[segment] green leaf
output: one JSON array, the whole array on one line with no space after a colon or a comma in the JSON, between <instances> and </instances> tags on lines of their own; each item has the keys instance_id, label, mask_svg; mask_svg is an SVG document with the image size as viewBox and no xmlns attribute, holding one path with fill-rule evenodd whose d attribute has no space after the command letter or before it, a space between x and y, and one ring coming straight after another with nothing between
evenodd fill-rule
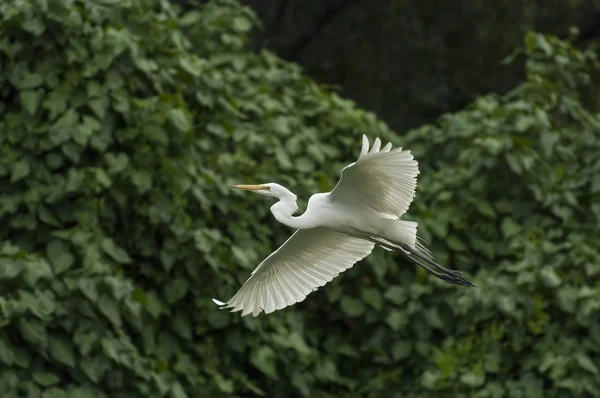
<instances>
[{"instance_id":1,"label":"green leaf","mask_svg":"<svg viewBox=\"0 0 600 398\"><path fill-rule=\"evenodd\" d=\"M47 335L44 326L41 322L37 321L31 321L24 319L20 321L19 327L21 335L26 342L40 348L45 349L47 341Z\"/></svg>"},{"instance_id":2,"label":"green leaf","mask_svg":"<svg viewBox=\"0 0 600 398\"><path fill-rule=\"evenodd\" d=\"M44 260L43 258L38 261L32 262L27 264L26 271L24 277L25 282L28 286L33 287L37 285L40 280L46 279L50 279L53 275L52 269L49 263Z\"/></svg>"},{"instance_id":3,"label":"green leaf","mask_svg":"<svg viewBox=\"0 0 600 398\"><path fill-rule=\"evenodd\" d=\"M75 358L74 354L72 350L73 346L65 341L59 338L51 338L49 342L49 350L51 357L60 363L67 366L71 367L75 367Z\"/></svg>"},{"instance_id":4,"label":"green leaf","mask_svg":"<svg viewBox=\"0 0 600 398\"><path fill-rule=\"evenodd\" d=\"M64 162L64 157L59 153L51 152L46 155L46 164L49 168L54 170L58 169L63 166Z\"/></svg>"},{"instance_id":5,"label":"green leaf","mask_svg":"<svg viewBox=\"0 0 600 398\"><path fill-rule=\"evenodd\" d=\"M11 183L14 183L28 176L30 172L30 164L27 160L23 159L22 159L15 164L12 169L11 179Z\"/></svg>"},{"instance_id":6,"label":"green leaf","mask_svg":"<svg viewBox=\"0 0 600 398\"><path fill-rule=\"evenodd\" d=\"M221 329L226 327L230 324L231 320L230 316L226 312L222 311L212 311L207 314L207 321L209 326L216 329Z\"/></svg>"},{"instance_id":7,"label":"green leaf","mask_svg":"<svg viewBox=\"0 0 600 398\"><path fill-rule=\"evenodd\" d=\"M449 248L454 251L459 252L463 252L467 250L467 248L465 244L458 238L454 235L449 235L446 241L446 242Z\"/></svg>"},{"instance_id":8,"label":"green leaf","mask_svg":"<svg viewBox=\"0 0 600 398\"><path fill-rule=\"evenodd\" d=\"M132 262L132 260L127 253L127 252L117 246L112 239L106 238L102 240L101 246L102 250L107 254L115 261L122 264L127 264Z\"/></svg>"},{"instance_id":9,"label":"green leaf","mask_svg":"<svg viewBox=\"0 0 600 398\"><path fill-rule=\"evenodd\" d=\"M187 294L188 288L188 283L185 279L181 278L177 278L166 284L164 291L166 300L169 305L172 305L180 300Z\"/></svg>"},{"instance_id":10,"label":"green leaf","mask_svg":"<svg viewBox=\"0 0 600 398\"><path fill-rule=\"evenodd\" d=\"M578 364L585 370L595 375L599 374L598 368L590 358L589 356L583 353L579 353L575 355L575 358Z\"/></svg>"},{"instance_id":11,"label":"green leaf","mask_svg":"<svg viewBox=\"0 0 600 398\"><path fill-rule=\"evenodd\" d=\"M38 87L43 84L44 80L43 76L38 73L29 73L25 72L22 79L19 83L19 87L23 90L33 89Z\"/></svg>"},{"instance_id":12,"label":"green leaf","mask_svg":"<svg viewBox=\"0 0 600 398\"><path fill-rule=\"evenodd\" d=\"M505 296L499 296L497 299L499 309L503 312L507 314L512 314L516 307L516 305L515 301L513 297L504 295Z\"/></svg>"},{"instance_id":13,"label":"green leaf","mask_svg":"<svg viewBox=\"0 0 600 398\"><path fill-rule=\"evenodd\" d=\"M556 132L544 131L541 135L541 146L544 154L548 159L552 156L555 145L560 139L560 134Z\"/></svg>"},{"instance_id":14,"label":"green leaf","mask_svg":"<svg viewBox=\"0 0 600 398\"><path fill-rule=\"evenodd\" d=\"M219 374L214 374L213 376L213 380L215 384L220 391L224 393L229 394L233 393L235 390L233 381L225 379L224 377Z\"/></svg>"},{"instance_id":15,"label":"green leaf","mask_svg":"<svg viewBox=\"0 0 600 398\"><path fill-rule=\"evenodd\" d=\"M478 210L481 214L491 218L493 218L497 215L494 209L490 203L486 201L474 201L474 205L476 206Z\"/></svg>"},{"instance_id":16,"label":"green leaf","mask_svg":"<svg viewBox=\"0 0 600 398\"><path fill-rule=\"evenodd\" d=\"M54 385L58 383L60 379L57 375L51 372L45 371L34 371L32 375L33 377L33 381L43 387L49 387Z\"/></svg>"},{"instance_id":17,"label":"green leaf","mask_svg":"<svg viewBox=\"0 0 600 398\"><path fill-rule=\"evenodd\" d=\"M295 162L296 169L300 172L307 173L309 173L313 171L315 167L315 164L309 158L305 157L299 157Z\"/></svg>"},{"instance_id":18,"label":"green leaf","mask_svg":"<svg viewBox=\"0 0 600 398\"><path fill-rule=\"evenodd\" d=\"M378 289L374 288L363 288L361 291L361 296L364 301L374 309L378 311L382 309L383 303L383 299Z\"/></svg>"},{"instance_id":19,"label":"green leaf","mask_svg":"<svg viewBox=\"0 0 600 398\"><path fill-rule=\"evenodd\" d=\"M147 299L145 294L143 290L139 288L137 288L132 291L131 295L132 299L138 302L143 305L147 305L148 300Z\"/></svg>"},{"instance_id":20,"label":"green leaf","mask_svg":"<svg viewBox=\"0 0 600 398\"><path fill-rule=\"evenodd\" d=\"M406 314L404 312L397 310L392 310L389 314L385 319L386 324L394 331L398 331L406 325L408 321Z\"/></svg>"},{"instance_id":21,"label":"green leaf","mask_svg":"<svg viewBox=\"0 0 600 398\"><path fill-rule=\"evenodd\" d=\"M152 188L152 177L147 171L143 170L141 171L137 171L133 172L132 182L137 188L139 193L144 193Z\"/></svg>"},{"instance_id":22,"label":"green leaf","mask_svg":"<svg viewBox=\"0 0 600 398\"><path fill-rule=\"evenodd\" d=\"M195 25L195 24L202 19L203 15L200 11L196 10L192 10L192 11L187 12L180 18L179 23L183 26Z\"/></svg>"},{"instance_id":23,"label":"green leaf","mask_svg":"<svg viewBox=\"0 0 600 398\"><path fill-rule=\"evenodd\" d=\"M392 357L395 361L399 361L404 359L408 357L412 351L412 347L410 341L404 340L398 339L400 340L396 340L392 346Z\"/></svg>"},{"instance_id":24,"label":"green leaf","mask_svg":"<svg viewBox=\"0 0 600 398\"><path fill-rule=\"evenodd\" d=\"M537 34L536 37L537 44L541 50L542 49L547 55L552 55L553 51L552 47L548 42L545 37L541 34Z\"/></svg>"},{"instance_id":25,"label":"green leaf","mask_svg":"<svg viewBox=\"0 0 600 398\"><path fill-rule=\"evenodd\" d=\"M185 392L185 391L179 382L175 382L172 387L171 390L171 394L173 398L187 398L188 396Z\"/></svg>"},{"instance_id":26,"label":"green leaf","mask_svg":"<svg viewBox=\"0 0 600 398\"><path fill-rule=\"evenodd\" d=\"M424 372L421 378L421 386L426 389L429 390L435 390L441 375L441 372L434 372L430 370L426 370L428 371Z\"/></svg>"},{"instance_id":27,"label":"green leaf","mask_svg":"<svg viewBox=\"0 0 600 398\"><path fill-rule=\"evenodd\" d=\"M97 383L101 380L103 376L111 367L104 361L99 358L95 358L85 357L80 362L81 368L85 374L92 382Z\"/></svg>"},{"instance_id":28,"label":"green leaf","mask_svg":"<svg viewBox=\"0 0 600 398\"><path fill-rule=\"evenodd\" d=\"M182 109L171 109L168 113L168 119L179 131L183 132L187 132L191 129L190 123L186 114Z\"/></svg>"},{"instance_id":29,"label":"green leaf","mask_svg":"<svg viewBox=\"0 0 600 398\"><path fill-rule=\"evenodd\" d=\"M520 225L510 218L506 218L502 220L501 229L505 237L506 238L510 238L518 234L522 229Z\"/></svg>"},{"instance_id":30,"label":"green leaf","mask_svg":"<svg viewBox=\"0 0 600 398\"><path fill-rule=\"evenodd\" d=\"M109 152L106 156L106 161L109 166L109 170L111 174L117 174L122 172L126 170L129 164L129 159L127 155L123 153L114 154Z\"/></svg>"},{"instance_id":31,"label":"green leaf","mask_svg":"<svg viewBox=\"0 0 600 398\"><path fill-rule=\"evenodd\" d=\"M32 18L28 18L23 21L21 25L24 30L36 36L39 36L46 31L46 27L42 19L38 16Z\"/></svg>"},{"instance_id":32,"label":"green leaf","mask_svg":"<svg viewBox=\"0 0 600 398\"><path fill-rule=\"evenodd\" d=\"M561 278L558 276L553 268L545 267L547 268L542 269L540 275L545 285L551 288L559 287L562 282Z\"/></svg>"},{"instance_id":33,"label":"green leaf","mask_svg":"<svg viewBox=\"0 0 600 398\"><path fill-rule=\"evenodd\" d=\"M460 381L464 384L471 387L478 387L482 386L485 382L485 374L477 374L473 372L469 372L464 374L460 377Z\"/></svg>"},{"instance_id":34,"label":"green leaf","mask_svg":"<svg viewBox=\"0 0 600 398\"><path fill-rule=\"evenodd\" d=\"M106 112L110 105L110 99L106 96L102 96L104 97L100 97L92 99L88 102L88 105L94 114L100 119L104 119Z\"/></svg>"},{"instance_id":35,"label":"green leaf","mask_svg":"<svg viewBox=\"0 0 600 398\"><path fill-rule=\"evenodd\" d=\"M9 341L4 337L0 337L0 363L4 363L5 365L12 366L15 361L15 351L11 346Z\"/></svg>"},{"instance_id":36,"label":"green leaf","mask_svg":"<svg viewBox=\"0 0 600 398\"><path fill-rule=\"evenodd\" d=\"M406 299L405 291L403 287L401 286L390 286L392 287L388 288L384 294L384 298L391 302L400 306L401 306L405 303Z\"/></svg>"},{"instance_id":37,"label":"green leaf","mask_svg":"<svg viewBox=\"0 0 600 398\"><path fill-rule=\"evenodd\" d=\"M157 295L154 291L149 291L145 293L146 301L144 306L147 310L155 319L158 318L163 311L163 305Z\"/></svg>"},{"instance_id":38,"label":"green leaf","mask_svg":"<svg viewBox=\"0 0 600 398\"><path fill-rule=\"evenodd\" d=\"M8 261L4 260L0 269L0 280L8 280L12 279L16 277L23 271L23 267L20 262L12 261Z\"/></svg>"},{"instance_id":39,"label":"green leaf","mask_svg":"<svg viewBox=\"0 0 600 398\"><path fill-rule=\"evenodd\" d=\"M236 31L244 33L248 31L252 28L252 24L251 21L246 18L242 17L235 17L233 20L233 26Z\"/></svg>"},{"instance_id":40,"label":"green leaf","mask_svg":"<svg viewBox=\"0 0 600 398\"><path fill-rule=\"evenodd\" d=\"M444 323L441 318L438 309L435 307L431 308L428 308L428 309L424 311L424 318L427 323L430 327L439 329L443 329L444 325Z\"/></svg>"},{"instance_id":41,"label":"green leaf","mask_svg":"<svg viewBox=\"0 0 600 398\"><path fill-rule=\"evenodd\" d=\"M97 302L99 295L97 287L97 284L94 280L86 278L81 278L78 282L79 289L86 298L92 302Z\"/></svg>"},{"instance_id":42,"label":"green leaf","mask_svg":"<svg viewBox=\"0 0 600 398\"><path fill-rule=\"evenodd\" d=\"M36 90L24 90L19 93L20 102L23 107L28 113L32 115L36 113L43 98L44 94L44 89L38 89Z\"/></svg>"},{"instance_id":43,"label":"green leaf","mask_svg":"<svg viewBox=\"0 0 600 398\"><path fill-rule=\"evenodd\" d=\"M54 274L59 274L63 272L72 267L75 261L74 256L70 252L69 248L64 242L60 240L55 239L50 241L46 248L46 253L51 264L54 270Z\"/></svg>"},{"instance_id":44,"label":"green leaf","mask_svg":"<svg viewBox=\"0 0 600 398\"><path fill-rule=\"evenodd\" d=\"M276 356L274 351L268 346L262 346L253 350L250 356L250 362L258 369L264 374L272 378L276 378L277 376L275 365L276 361Z\"/></svg>"},{"instance_id":45,"label":"green leaf","mask_svg":"<svg viewBox=\"0 0 600 398\"><path fill-rule=\"evenodd\" d=\"M104 294L98 300L98 308L103 315L110 320L111 323L117 326L120 326L122 322L118 302L114 299Z\"/></svg>"},{"instance_id":46,"label":"green leaf","mask_svg":"<svg viewBox=\"0 0 600 398\"><path fill-rule=\"evenodd\" d=\"M357 317L363 314L365 309L364 305L361 300L354 298L350 296L343 296L340 301L340 307L342 311L346 316L351 317Z\"/></svg>"},{"instance_id":47,"label":"green leaf","mask_svg":"<svg viewBox=\"0 0 600 398\"><path fill-rule=\"evenodd\" d=\"M247 254L246 251L236 246L232 246L230 249L236 261L245 268L251 269L251 268L255 267L255 264L251 260Z\"/></svg>"}]
</instances>

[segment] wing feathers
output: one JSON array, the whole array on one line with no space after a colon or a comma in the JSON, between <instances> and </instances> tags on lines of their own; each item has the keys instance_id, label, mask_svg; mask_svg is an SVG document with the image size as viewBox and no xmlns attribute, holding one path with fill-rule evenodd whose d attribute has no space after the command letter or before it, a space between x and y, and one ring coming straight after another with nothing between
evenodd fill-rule
<instances>
[{"instance_id":1,"label":"wing feathers","mask_svg":"<svg viewBox=\"0 0 600 398\"><path fill-rule=\"evenodd\" d=\"M336 187L331 192L330 199L339 203L357 207L367 206L378 212L398 218L407 211L414 197L416 186L416 177L419 173L418 164L410 151L399 148L392 149L391 142L380 149L381 142L379 138L376 138L370 150L365 145L366 136L363 136L363 146L358 160L345 168L342 172L342 176Z\"/></svg>"},{"instance_id":2,"label":"wing feathers","mask_svg":"<svg viewBox=\"0 0 600 398\"><path fill-rule=\"evenodd\" d=\"M369 142L367 137L365 136L367 135L363 135L362 140L362 145L361 152L359 156L359 160L361 158L368 152L369 148Z\"/></svg>"},{"instance_id":3,"label":"wing feathers","mask_svg":"<svg viewBox=\"0 0 600 398\"><path fill-rule=\"evenodd\" d=\"M242 317L251 313L256 316L262 311L269 313L301 301L309 294L330 281L340 273L352 266L371 252L374 246L372 242L351 237L323 228L315 228L308 230L298 230L282 246L263 261L253 272L251 276L235 295L226 304L217 300L213 300L224 308L231 308L231 311L242 311Z\"/></svg>"}]
</instances>

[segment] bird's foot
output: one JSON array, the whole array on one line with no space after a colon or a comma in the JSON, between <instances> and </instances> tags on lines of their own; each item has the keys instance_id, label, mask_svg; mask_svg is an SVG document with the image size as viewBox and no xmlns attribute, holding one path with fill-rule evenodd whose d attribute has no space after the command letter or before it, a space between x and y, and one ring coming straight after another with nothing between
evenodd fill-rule
<instances>
[{"instance_id":1,"label":"bird's foot","mask_svg":"<svg viewBox=\"0 0 600 398\"><path fill-rule=\"evenodd\" d=\"M448 274L444 274L438 273L436 276L441 279L450 283L462 286L475 287L477 287L461 275L463 275L463 273L462 272L453 270L452 274L446 273Z\"/></svg>"}]
</instances>

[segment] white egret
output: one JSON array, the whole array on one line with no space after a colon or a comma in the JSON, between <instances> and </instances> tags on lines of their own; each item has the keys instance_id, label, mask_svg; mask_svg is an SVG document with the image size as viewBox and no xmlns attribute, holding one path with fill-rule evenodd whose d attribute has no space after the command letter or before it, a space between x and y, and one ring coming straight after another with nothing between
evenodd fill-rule
<instances>
[{"instance_id":1,"label":"white egret","mask_svg":"<svg viewBox=\"0 0 600 398\"><path fill-rule=\"evenodd\" d=\"M226 303L213 299L222 308L232 308L231 312L242 310L242 317L251 313L256 316L262 311L270 313L304 300L308 294L330 281L339 274L370 254L376 244L387 250L392 250L405 255L417 264L441 279L457 285L474 286L462 276L461 272L445 268L435 262L417 234L417 223L399 219L408 209L415 195L416 178L419 173L418 164L409 150L393 149L391 143L381 148L381 140L377 137L369 151L368 138L363 135L362 147L358 160L343 169L340 181L331 192L314 194L309 199L306 211L301 216L292 216L297 210L296 195L281 185L274 183L255 185L237 185L233 187L280 199L270 209L276 220L296 230L290 238L259 265L235 295Z\"/></svg>"}]
</instances>

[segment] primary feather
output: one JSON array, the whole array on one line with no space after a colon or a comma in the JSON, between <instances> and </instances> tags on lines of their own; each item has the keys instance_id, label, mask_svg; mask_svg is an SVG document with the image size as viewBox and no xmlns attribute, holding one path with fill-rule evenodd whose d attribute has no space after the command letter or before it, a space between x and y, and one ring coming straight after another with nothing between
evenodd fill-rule
<instances>
[{"instance_id":1,"label":"primary feather","mask_svg":"<svg viewBox=\"0 0 600 398\"><path fill-rule=\"evenodd\" d=\"M373 249L374 243L344 235L319 226L319 228L298 230L278 249L265 259L253 272L251 276L235 295L227 303L227 307L235 311L242 311L242 316L252 313L255 317L263 309L266 314L304 300L308 294L330 281L340 273L351 267L358 261L367 256Z\"/></svg>"}]
</instances>

